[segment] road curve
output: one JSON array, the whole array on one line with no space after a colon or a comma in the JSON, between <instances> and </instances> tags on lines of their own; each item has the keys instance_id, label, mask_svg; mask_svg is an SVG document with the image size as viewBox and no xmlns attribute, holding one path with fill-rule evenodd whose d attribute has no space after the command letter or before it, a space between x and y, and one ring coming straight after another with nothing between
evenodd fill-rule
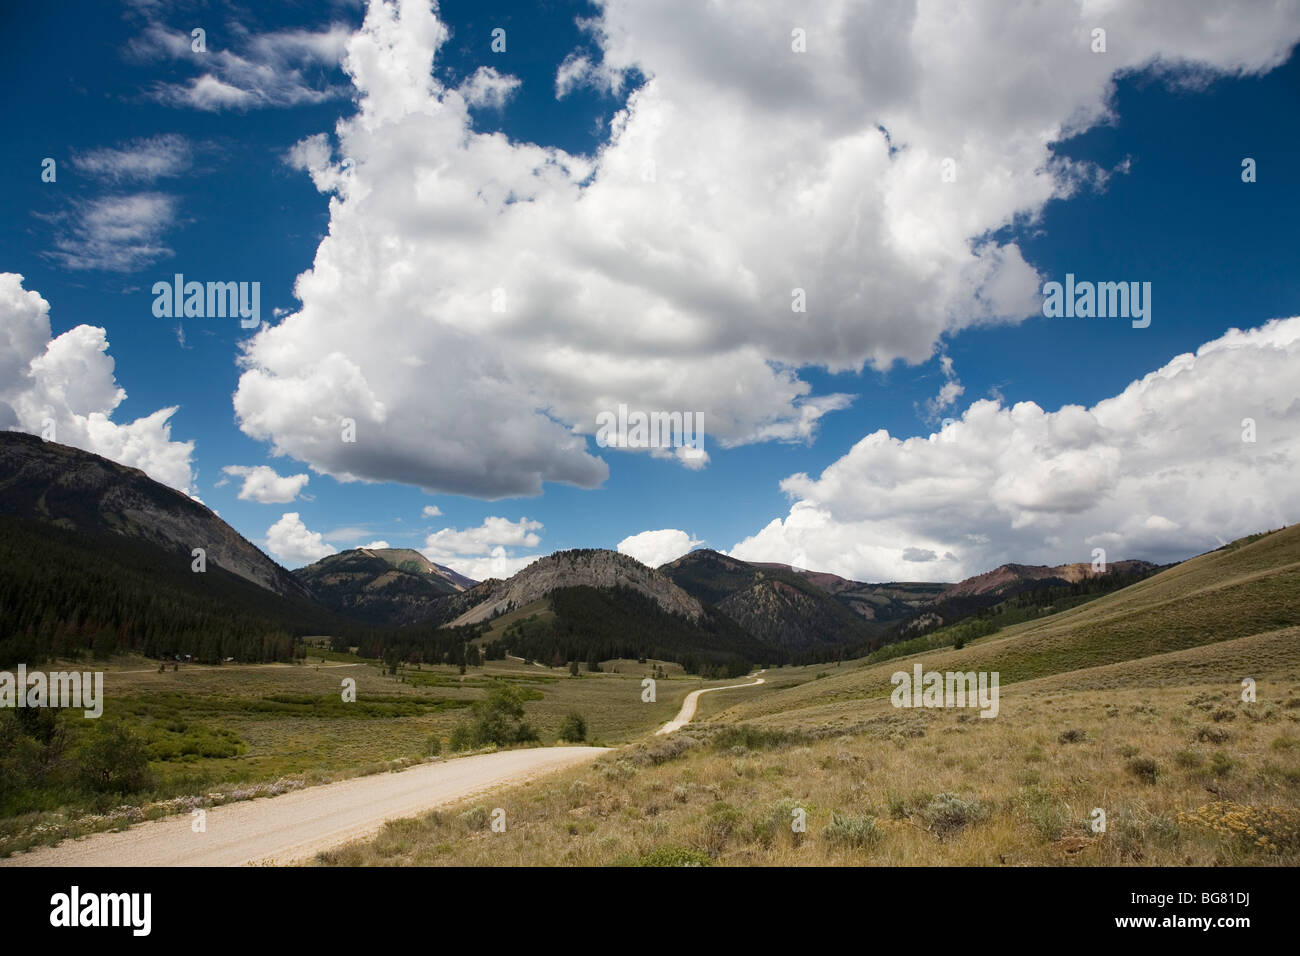
<instances>
[{"instance_id":1,"label":"road curve","mask_svg":"<svg viewBox=\"0 0 1300 956\"><path fill-rule=\"evenodd\" d=\"M587 761L608 751L599 747L551 747L505 751L423 764L401 771L344 780L273 797L233 803L206 810L206 832L193 833L191 816L183 815L147 822L121 832L106 832L0 859L0 866L220 866L288 864L310 860L317 852L372 835L388 820L414 816L493 788L513 784Z\"/></svg>"},{"instance_id":2,"label":"road curve","mask_svg":"<svg viewBox=\"0 0 1300 956\"><path fill-rule=\"evenodd\" d=\"M734 685L696 690L687 695L680 710L674 719L668 722L656 732L656 735L663 735L673 733L692 720L696 710L699 696L706 693L745 687L750 687L765 683L765 680L755 675L756 679L752 683ZM756 672L760 675L763 671Z\"/></svg>"}]
</instances>

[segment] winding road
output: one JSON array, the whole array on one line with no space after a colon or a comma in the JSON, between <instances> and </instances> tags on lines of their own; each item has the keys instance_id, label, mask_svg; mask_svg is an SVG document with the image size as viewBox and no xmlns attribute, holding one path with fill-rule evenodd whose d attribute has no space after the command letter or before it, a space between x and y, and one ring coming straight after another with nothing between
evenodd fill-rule
<instances>
[{"instance_id":1,"label":"winding road","mask_svg":"<svg viewBox=\"0 0 1300 956\"><path fill-rule=\"evenodd\" d=\"M317 853L375 834L387 821L415 816L484 793L595 759L609 748L570 746L503 751L423 764L400 771L344 780L272 797L237 802L206 809L202 832L195 832L196 818L178 815L137 825L124 831L99 833L0 859L0 866L123 866L127 867L285 865L310 861ZM749 683L695 690L687 695L677 716L657 731L658 736L673 733L694 719L700 694L765 684L758 671Z\"/></svg>"},{"instance_id":2,"label":"winding road","mask_svg":"<svg viewBox=\"0 0 1300 956\"><path fill-rule=\"evenodd\" d=\"M755 680L749 683L702 689L694 691L687 695L681 708L675 718L667 723L657 731L655 735L663 735L673 733L692 720L697 708L698 699L702 694L717 691L756 686L765 683L765 680L757 676L765 671L758 671L755 675Z\"/></svg>"}]
</instances>

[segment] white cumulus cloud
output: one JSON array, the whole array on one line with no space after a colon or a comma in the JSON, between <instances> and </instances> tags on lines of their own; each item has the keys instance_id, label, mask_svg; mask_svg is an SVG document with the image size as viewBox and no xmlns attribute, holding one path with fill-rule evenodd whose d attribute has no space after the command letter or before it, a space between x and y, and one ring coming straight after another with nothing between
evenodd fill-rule
<instances>
[{"instance_id":1,"label":"white cumulus cloud","mask_svg":"<svg viewBox=\"0 0 1300 956\"><path fill-rule=\"evenodd\" d=\"M461 530L445 528L428 535L422 552L429 560L448 567L475 580L483 580L490 577L507 578L539 558L541 554L516 555L513 551L518 548L536 548L541 540L537 532L544 528L540 522L525 517L515 522L503 517L492 516L485 519L480 526Z\"/></svg>"},{"instance_id":2,"label":"white cumulus cloud","mask_svg":"<svg viewBox=\"0 0 1300 956\"><path fill-rule=\"evenodd\" d=\"M788 562L797 551L806 553L807 566L862 580L956 580L1010 562L1051 564L1091 560L1093 548L1103 547L1109 560L1140 558L1161 562L1183 559L1242 535L1294 522L1300 514L1300 485L1293 479L1300 461L1300 320L1298 316L1244 331L1233 329L1190 354L1183 354L1090 408L1071 404L1050 412L1029 401L1006 407L996 400L979 400L938 434L901 439L881 430L868 435L816 477L794 474L780 486L794 500L789 512L735 546L730 553L741 559Z\"/></svg>"},{"instance_id":3,"label":"white cumulus cloud","mask_svg":"<svg viewBox=\"0 0 1300 956\"><path fill-rule=\"evenodd\" d=\"M15 429L38 435L46 432L46 422L53 422L53 439L144 471L153 479L190 495L194 481L191 464L195 443L171 441L169 420L178 408L170 406L125 424L111 421L113 412L127 395L117 383L105 328L81 324L52 339L48 303L37 291L24 289L22 275L0 272L0 428Z\"/></svg>"},{"instance_id":4,"label":"white cumulus cloud","mask_svg":"<svg viewBox=\"0 0 1300 956\"><path fill-rule=\"evenodd\" d=\"M320 533L310 531L305 525L297 512L284 513L280 519L268 528L264 544L268 551L287 567L294 568L305 566L337 552L336 548L326 542Z\"/></svg>"},{"instance_id":5,"label":"white cumulus cloud","mask_svg":"<svg viewBox=\"0 0 1300 956\"><path fill-rule=\"evenodd\" d=\"M238 495L238 499L253 501L266 504L280 504L292 502L309 482L309 476L304 473L288 476L281 476L270 466L261 465L257 466L227 466L222 469L225 474L244 478L243 483Z\"/></svg>"},{"instance_id":6,"label":"white cumulus cloud","mask_svg":"<svg viewBox=\"0 0 1300 956\"><path fill-rule=\"evenodd\" d=\"M688 533L675 529L662 529L642 532L625 538L618 543L617 548L618 552L633 557L649 567L656 568L685 554L694 548L699 547L703 542L692 538Z\"/></svg>"},{"instance_id":7,"label":"white cumulus cloud","mask_svg":"<svg viewBox=\"0 0 1300 956\"><path fill-rule=\"evenodd\" d=\"M470 107L483 107L500 109L522 82L515 77L501 74L492 67L479 67L459 88L459 92Z\"/></svg>"},{"instance_id":8,"label":"white cumulus cloud","mask_svg":"<svg viewBox=\"0 0 1300 956\"><path fill-rule=\"evenodd\" d=\"M617 77L644 76L591 158L475 130L470 108L506 92L499 74L455 87L441 82L440 51L449 34L425 1L372 2L343 59L358 111L292 151L291 158L330 199L329 231L295 288L302 308L248 340L234 406L244 432L341 480L394 481L489 499L539 493L547 480L591 488L605 480L609 468L588 444L598 411L615 407L704 412L711 444L811 440L820 417L848 403L845 395L817 395L797 371L807 364L836 371L927 360L942 336L975 324L1017 321L1038 310L1040 279L1015 242L992 238L1003 227L1034 220L1047 202L1105 180L1105 171L1056 158L1050 143L1109 118L1116 74L1155 64L1172 80L1208 72L1257 73L1282 63L1300 29L1291 4L1244 5L1226 21L1216 3L1171 1L1106 7L1110 53L1089 49L1098 12L1078 4L1007 2L979 6L837 0L815 4L608 0L589 24L591 47L557 69L558 93L588 82L613 89ZM807 53L791 50L792 24L807 30ZM337 440L343 418L357 421L357 442ZM942 181L950 158L956 181Z\"/></svg>"}]
</instances>

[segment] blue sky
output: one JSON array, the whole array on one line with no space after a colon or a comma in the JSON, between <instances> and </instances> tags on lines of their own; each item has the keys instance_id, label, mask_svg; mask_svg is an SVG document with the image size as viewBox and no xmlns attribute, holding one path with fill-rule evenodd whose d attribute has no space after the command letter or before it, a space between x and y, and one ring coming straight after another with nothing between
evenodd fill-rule
<instances>
[{"instance_id":1,"label":"blue sky","mask_svg":"<svg viewBox=\"0 0 1300 956\"><path fill-rule=\"evenodd\" d=\"M1069 501L1019 485L1014 439L992 424L957 441L970 460L928 464L932 488L906 492L917 453L897 444L856 462L849 451L869 433L923 439L985 398L1004 411L1028 401L1050 414L1070 404L1089 408L1226 332L1300 314L1300 273L1294 223L1300 218L1300 64L1293 52L1300 21L1293 7L1243 24L1236 38L1137 36L1137 25L1110 29L1112 64L1059 83L1060 100L1093 111L1075 131L1062 114L1043 154L1079 163L1073 195L1051 198L1070 174L1044 172L1028 142L1052 126L1054 105L1016 105L1030 81L987 89L988 114L944 122L893 89L911 82L919 105L963 66L916 53L889 78L867 71L859 99L809 94L810 154L885 124L906 158L964 141L957 182L967 186L967 156L998 155L998 135L1011 142L1003 175L984 163L970 209L951 212L968 245L1014 246L1036 277L1152 282L1153 323L1138 331L1122 320L1048 319L1034 312L1022 270L1005 269L1012 290L988 312L956 290L911 314L890 276L927 252L900 217L915 186L834 172L850 196L882 191L885 225L858 250L812 209L808 235L827 235L826 298L860 265L870 295L834 303L834 333L821 339L793 316L785 342L769 325L749 343L770 368L790 368L813 396L854 395L816 414L811 431L790 431L800 400L775 401L762 420L784 422L786 440L765 440L732 404L705 410L706 422L728 418L728 432L707 437L708 466L697 470L641 452L597 448L586 412L609 388L576 382L585 373L503 354L514 381L562 428L584 427L587 455L606 461L609 476L581 487L562 478L591 468L574 454L541 464L541 494L474 495L474 477L447 478L416 450L388 469L386 450L371 444L375 482L337 480L356 461L309 454L313 441L267 410L265 431L244 426L232 400L250 366L284 381L283 340L241 367L249 332L228 318L156 319L151 285L172 278L260 281L262 317L270 327L303 308L293 289L331 228L330 200L288 156L301 143L392 93L377 83L362 92L338 60L348 35L362 28L363 7L346 3L246 9L188 3L11 8L2 17L9 48L0 70L11 134L0 156L1 266L47 302L52 337L84 325L103 328L124 400L110 414L123 424L172 406L169 441L193 441L188 490L292 567L317 554L376 541L424 548L431 533L450 528L429 554L468 573L508 573L532 555L570 547L609 547L648 530L685 532L642 539L627 550L653 563L692 541L758 559L796 561L863 578L951 579L1007 560L1082 561L1099 541L1129 556L1169 561L1296 514L1265 459L1291 465L1296 403L1268 369L1296 370L1290 332L1233 353L1259 350L1271 392L1236 396L1219 429L1226 433L1255 408L1272 423L1259 460L1246 464L1198 419L1156 422L1173 408L1222 407L1222 391L1256 366L1197 369L1181 384L1195 399L1164 395L1144 406L1158 430L1182 436L1151 463L1109 422L1026 465L1026 480L1089 486ZM801 160L775 153L736 116L746 95L773 99L745 46L770 25L778 50L802 13L736 25L713 66L671 42L674 31L713 30L663 11L660 25L612 5L442 3L437 18L451 33L432 57L439 90L457 89L482 66L518 80L499 105L469 105L470 134L498 133L511 148L529 143L593 161L598 181L612 168L615 113L687 136L686 107L715 108L739 191L761 215L763 189L743 181L751 164L779 170ZM603 299L599 325L561 322L583 295L540 304L529 329L564 361L564 336L588 348L595 329L607 329L611 350L633 337L639 298L615 292ZM441 407L471 443L493 427L475 424L465 384L435 373L386 407ZM1256 476L1250 502L1219 514L1169 500L1191 484L1213 501L1217 454ZM242 477L223 475L225 466L263 466L311 478L293 501L239 500ZM400 330L440 318L369 318L361 308L347 319L356 336L387 341L392 355L438 353L438 342L406 343ZM628 282L704 325L709 308L647 272ZM65 439L162 474L138 443L106 443L72 421ZM349 220L333 229L351 260L382 237L402 241L400 215L371 233ZM403 153L378 141L363 162L379 190L404 174ZM658 219L648 226L660 254L698 225L686 204L679 226ZM174 167L160 176L126 176L126 155L160 151ZM599 262L621 281L648 261L620 242ZM113 234L110 201L142 198L131 236ZM579 55L598 65L557 98L556 71ZM696 368L677 408L700 408L714 396ZM545 255L549 225L537 211L519 248ZM206 53L168 52L167 44L199 25L206 29ZM711 248L729 249L726 217L703 210ZM1024 203L984 201L1005 180L1025 186ZM715 344L747 327L730 315L709 326ZM304 346L344 327L338 317L300 332ZM482 224L484 249L504 248L499 216ZM946 409L927 407L950 377L963 390ZM1031 71L1050 43L1014 49ZM999 465L971 444L1008 441ZM487 518L539 522L494 535ZM647 354L703 348L694 334ZM497 355L500 342L483 333L471 355ZM338 382L294 380L307 393L336 391ZM268 530L291 511L301 523L268 540ZM367 381L384 382L384 366L357 361ZM740 233L733 260L759 268ZM1170 73L1150 66L1182 56L1192 65ZM427 465L430 490L383 475L422 476ZM435 242L454 241L457 225L438 222ZM1256 160L1257 182L1242 182L1242 158ZM56 159L57 181L41 181L43 158ZM576 20L605 16L606 38ZM491 52L494 28L506 29L506 52ZM201 77L213 77L222 96L204 99ZM647 408L665 391L627 394ZM706 368L725 378L734 368L721 357ZM667 217L667 199L635 214ZM442 142L430 138L426 160L436 167ZM350 284L386 281L381 266ZM929 22L909 27L917 51ZM792 214L775 196L771 217ZM271 434L293 454L274 456ZM560 206L583 185L550 197ZM902 561L905 549L931 559Z\"/></svg>"}]
</instances>

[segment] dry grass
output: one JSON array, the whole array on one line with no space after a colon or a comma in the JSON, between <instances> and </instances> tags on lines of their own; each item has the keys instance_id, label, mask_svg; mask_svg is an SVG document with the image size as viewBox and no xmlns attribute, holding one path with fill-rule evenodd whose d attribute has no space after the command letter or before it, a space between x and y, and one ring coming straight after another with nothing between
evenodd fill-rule
<instances>
[{"instance_id":1,"label":"dry grass","mask_svg":"<svg viewBox=\"0 0 1300 956\"><path fill-rule=\"evenodd\" d=\"M1300 525L1294 525L1236 549L1211 552L1115 593L1044 619L1017 625L958 650L932 651L864 666L825 667L828 677L781 693L764 687L719 716L728 721L759 719L769 716L782 721L802 721L792 713L803 708L820 709L837 702L850 704L889 696L891 675L920 659L928 670L999 671L1002 685L1142 659L1158 660L1161 655L1300 625ZM779 679L783 668L769 673Z\"/></svg>"},{"instance_id":2,"label":"dry grass","mask_svg":"<svg viewBox=\"0 0 1300 956\"><path fill-rule=\"evenodd\" d=\"M744 744L734 728L712 725L625 749L598 762L433 815L390 825L377 839L325 855L320 862L338 865L593 865L649 863L743 865L1295 865L1300 862L1300 710L1285 703L1300 696L1300 666L1292 659L1285 675L1259 680L1257 703L1241 704L1236 682L1082 691L1022 688L1003 696L1001 716L989 720L951 711L896 711L886 703L865 706L851 731L775 729ZM508 828L501 834L466 822L475 807L505 809ZM1228 723L1231 735L1219 745L1200 741L1198 729ZM1096 835L1089 825L1094 807L1106 811L1106 832ZM806 813L806 833L792 831L796 809ZM1231 721L1212 719L1220 709L1234 713Z\"/></svg>"},{"instance_id":3,"label":"dry grass","mask_svg":"<svg viewBox=\"0 0 1300 956\"><path fill-rule=\"evenodd\" d=\"M1020 625L964 648L921 655L925 670L998 671L1002 679L999 716L984 720L974 711L893 709L890 676L916 662L906 657L875 665L770 670L764 686L703 696L698 721L668 739L644 741L590 765L497 794L475 804L392 824L376 839L321 856L323 864L586 865L1295 865L1300 863L1300 526L1198 558L1130 588L1044 620ZM490 806L506 811L504 833L472 825ZM1242 679L1255 679L1257 700L1242 701ZM1094 829L1097 809L1105 813L1105 830Z\"/></svg>"}]
</instances>

